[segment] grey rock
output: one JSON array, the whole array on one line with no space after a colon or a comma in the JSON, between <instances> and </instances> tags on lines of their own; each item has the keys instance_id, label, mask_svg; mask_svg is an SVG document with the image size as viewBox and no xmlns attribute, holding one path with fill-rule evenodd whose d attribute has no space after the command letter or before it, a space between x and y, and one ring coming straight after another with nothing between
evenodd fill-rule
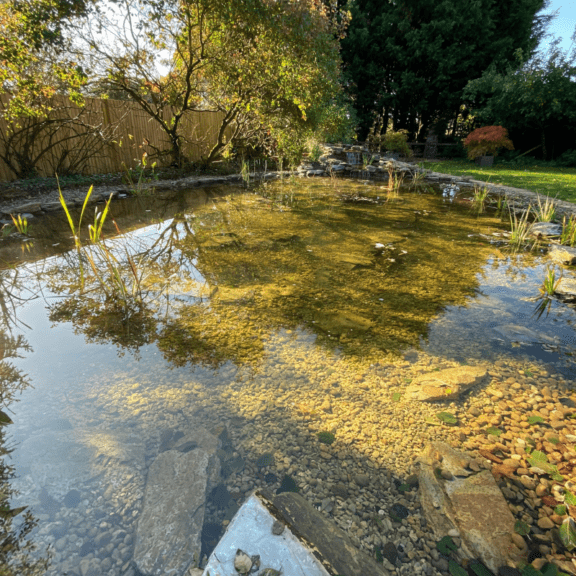
<instances>
[{"instance_id":1,"label":"grey rock","mask_svg":"<svg viewBox=\"0 0 576 576\"><path fill-rule=\"evenodd\" d=\"M562 298L567 300L571 300L576 299L576 278L563 277L556 288L555 293Z\"/></svg>"},{"instance_id":2,"label":"grey rock","mask_svg":"<svg viewBox=\"0 0 576 576\"><path fill-rule=\"evenodd\" d=\"M548 251L548 256L555 262L562 265L572 265L576 264L576 248L572 247L557 245L552 245Z\"/></svg>"},{"instance_id":3,"label":"grey rock","mask_svg":"<svg viewBox=\"0 0 576 576\"><path fill-rule=\"evenodd\" d=\"M512 536L514 532L514 519L501 492L490 471L485 470L467 477L456 477L451 481L445 481L434 473L439 462L454 458L454 450L442 442L433 442L425 449L418 461L419 473L419 491L420 501L427 521L438 539L454 530L461 534L461 545L457 553L460 558L480 558L483 563L495 573L500 566L506 565L508 560L515 560ZM460 456L462 463L470 459L462 452Z\"/></svg>"},{"instance_id":4,"label":"grey rock","mask_svg":"<svg viewBox=\"0 0 576 576\"><path fill-rule=\"evenodd\" d=\"M380 566L370 557L355 547L349 537L339 528L316 509L300 495L292 492L280 494L274 497L273 504L286 523L291 527L316 549L323 559L323 563L327 563L336 574L345 574L349 576L364 576L368 574L372 576L383 576L390 573Z\"/></svg>"},{"instance_id":5,"label":"grey rock","mask_svg":"<svg viewBox=\"0 0 576 576\"><path fill-rule=\"evenodd\" d=\"M31 203L27 203L14 208L11 212L16 215L21 214L24 216L25 213L30 213L32 214L41 212L42 208L40 202L33 202Z\"/></svg>"},{"instance_id":6,"label":"grey rock","mask_svg":"<svg viewBox=\"0 0 576 576\"><path fill-rule=\"evenodd\" d=\"M537 222L532 225L530 229L530 234L533 236L551 237L560 236L562 229L561 225L548 222Z\"/></svg>"},{"instance_id":7,"label":"grey rock","mask_svg":"<svg viewBox=\"0 0 576 576\"><path fill-rule=\"evenodd\" d=\"M144 497L143 509L138 522L134 558L138 570L147 576L158 576L167 574L182 575L190 566L197 565L200 558L201 538L206 497L219 473L219 461L215 454L216 450L211 453L199 448L190 452L184 453L174 450L169 450L158 455L150 467Z\"/></svg>"}]
</instances>

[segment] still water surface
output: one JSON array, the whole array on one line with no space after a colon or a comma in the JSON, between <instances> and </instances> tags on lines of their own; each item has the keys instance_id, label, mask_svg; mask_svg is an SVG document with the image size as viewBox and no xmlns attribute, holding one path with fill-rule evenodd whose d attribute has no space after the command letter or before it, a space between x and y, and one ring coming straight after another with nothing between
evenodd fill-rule
<instances>
[{"instance_id":1,"label":"still water surface","mask_svg":"<svg viewBox=\"0 0 576 576\"><path fill-rule=\"evenodd\" d=\"M39 522L32 540L53 546L51 574L75 573L84 558L101 574L130 574L135 531L149 464L176 437L186 437L200 426L229 438L257 437L254 458L266 449L256 423L279 408L298 427L306 394L327 382L360 379L419 350L443 362L493 362L506 357L547 364L552 371L574 379L574 309L555 302L539 317L535 300L547 266L543 255L512 255L494 234L503 231L503 224L493 213L475 214L468 199L432 191L405 190L400 197L388 198L384 189L368 181L272 182L250 191L229 187L114 202L106 235L109 249L125 267L129 295L122 306L107 295L85 261L84 292L80 290L78 257L62 216L35 222L33 242L0 246L3 270L4 332L21 336L11 377L14 385L26 375L31 384L11 407L14 423L7 430L17 477L11 485L20 492L13 503L30 505ZM242 469L249 456L225 441L220 455L227 475L237 474L239 490L249 490L258 482ZM138 287L129 271L130 261L137 267ZM222 510L211 519L216 527L226 515Z\"/></svg>"}]
</instances>

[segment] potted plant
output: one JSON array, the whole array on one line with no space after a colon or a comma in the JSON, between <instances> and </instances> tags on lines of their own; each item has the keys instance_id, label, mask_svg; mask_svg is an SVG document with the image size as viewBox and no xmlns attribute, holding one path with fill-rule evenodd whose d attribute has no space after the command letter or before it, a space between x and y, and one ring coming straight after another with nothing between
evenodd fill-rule
<instances>
[{"instance_id":1,"label":"potted plant","mask_svg":"<svg viewBox=\"0 0 576 576\"><path fill-rule=\"evenodd\" d=\"M496 155L500 148L514 149L512 141L508 137L508 130L501 126L487 126L477 129L470 133L464 141L464 145L467 149L468 157L476 161L481 166L491 166Z\"/></svg>"}]
</instances>

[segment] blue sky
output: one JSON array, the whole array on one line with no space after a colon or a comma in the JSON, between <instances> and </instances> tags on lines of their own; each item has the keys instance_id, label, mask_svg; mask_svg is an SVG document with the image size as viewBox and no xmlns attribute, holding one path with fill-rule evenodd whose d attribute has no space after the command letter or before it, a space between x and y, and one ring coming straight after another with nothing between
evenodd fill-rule
<instances>
[{"instance_id":1,"label":"blue sky","mask_svg":"<svg viewBox=\"0 0 576 576\"><path fill-rule=\"evenodd\" d=\"M560 45L564 49L568 49L572 43L571 38L576 27L576 0L552 0L549 8L544 12L549 13L558 10L558 15L552 22L548 28L548 32L553 34L554 38L561 37L564 39Z\"/></svg>"}]
</instances>

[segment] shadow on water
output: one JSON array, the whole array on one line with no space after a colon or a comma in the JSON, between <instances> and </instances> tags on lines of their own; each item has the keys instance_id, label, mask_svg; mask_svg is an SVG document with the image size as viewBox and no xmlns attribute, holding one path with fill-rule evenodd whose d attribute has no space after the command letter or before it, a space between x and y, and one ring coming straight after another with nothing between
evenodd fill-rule
<instances>
[{"instance_id":1,"label":"shadow on water","mask_svg":"<svg viewBox=\"0 0 576 576\"><path fill-rule=\"evenodd\" d=\"M402 542L401 558L435 544L419 514L415 490L399 489L410 470L412 455L435 438L459 439L460 430L426 424L439 408L399 401L410 379L419 374L468 362L484 361L486 350L509 352L496 340L490 345L489 326L499 314L514 314L500 305L516 297L505 275L529 285L532 275L497 263L505 256L480 236L500 226L492 217L472 218L465 208L434 195L413 193L390 199L382 189L355 182L327 184L313 182L296 191L288 182L269 185L255 193L216 191L164 205L162 223L144 200L115 204L113 217L126 236L106 241L121 261L124 247L141 263L140 295L120 304L100 291L95 278L89 276L81 292L76 257L66 231L51 232L33 239L38 251L52 238L61 252L6 272L7 279L23 273L26 287L40 286L52 327L43 319L38 333L30 332L35 351L23 365L32 373L37 390L24 396L15 419L16 460L21 476L18 485L41 514L43 525L37 534L57 547L55 569L61 575L79 566L127 574L148 466L160 452L199 438L202 427L219 437L223 477L231 493L214 492L208 504L203 549L208 553L242 498L256 486L278 489L285 474L292 476L302 494L332 517L351 535L355 544L373 554L390 537ZM507 356L496 371L503 382L523 363ZM23 320L43 316L45 304L39 300L21 307ZM506 321L499 336L510 342L521 333L518 322ZM329 447L318 441L318 432L333 432L337 440ZM395 503L409 512L403 521L389 512ZM524 332L524 344L537 346L534 336ZM557 371L533 369L544 380ZM514 401L514 390L503 390L503 401ZM460 418L465 410L456 404L450 408ZM422 546L407 536L414 529ZM370 200L343 201L343 196ZM24 299L25 287L14 295Z\"/></svg>"}]
</instances>

